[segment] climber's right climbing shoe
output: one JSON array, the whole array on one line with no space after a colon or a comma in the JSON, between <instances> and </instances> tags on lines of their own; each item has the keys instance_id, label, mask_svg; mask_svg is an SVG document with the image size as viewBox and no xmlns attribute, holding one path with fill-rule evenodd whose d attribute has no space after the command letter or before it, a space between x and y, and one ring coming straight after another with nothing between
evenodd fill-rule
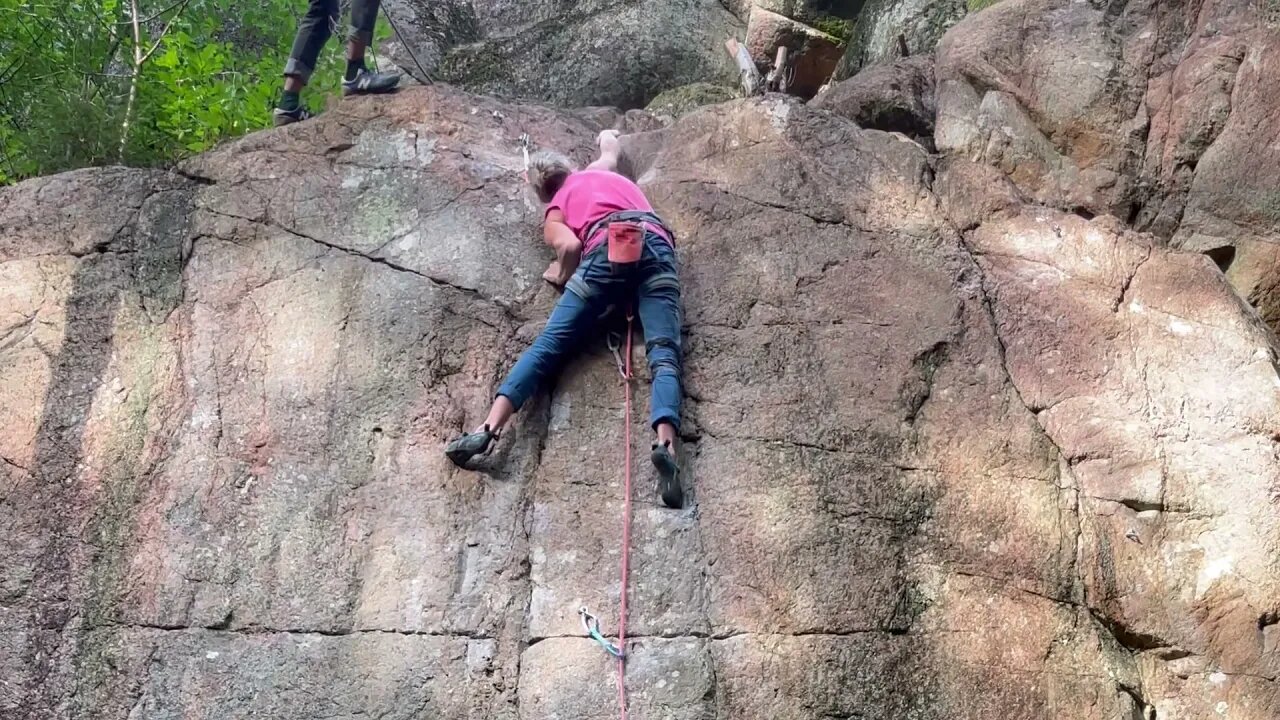
<instances>
[{"instance_id":1,"label":"climber's right climbing shoe","mask_svg":"<svg viewBox=\"0 0 1280 720\"><path fill-rule=\"evenodd\" d=\"M481 455L488 452L497 436L486 424L483 430L472 433L466 433L446 446L445 455L458 467L465 468L468 462L477 455Z\"/></svg>"},{"instance_id":2,"label":"climber's right climbing shoe","mask_svg":"<svg viewBox=\"0 0 1280 720\"><path fill-rule=\"evenodd\" d=\"M683 492L679 479L679 468L676 460L671 451L669 443L654 444L651 454L651 459L659 475L659 492L665 505L673 509L680 509L683 504Z\"/></svg>"}]
</instances>

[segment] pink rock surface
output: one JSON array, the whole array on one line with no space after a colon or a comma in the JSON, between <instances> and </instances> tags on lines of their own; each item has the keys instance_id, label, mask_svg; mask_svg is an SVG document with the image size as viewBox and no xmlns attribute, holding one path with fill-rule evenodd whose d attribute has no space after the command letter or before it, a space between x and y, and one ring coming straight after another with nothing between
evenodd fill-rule
<instances>
[{"instance_id":1,"label":"pink rock surface","mask_svg":"<svg viewBox=\"0 0 1280 720\"><path fill-rule=\"evenodd\" d=\"M575 613L588 604L610 631L617 626L622 392L611 357L592 346L523 414L479 471L457 471L440 454L444 441L480 420L495 384L543 323L557 295L537 279L547 259L538 235L539 207L518 179L520 124L538 129L536 140L586 159L600 123L589 115L501 103L439 87L350 101L315 121L251 136L185 163L177 174L108 168L39 179L0 192L0 635L0 716L18 718L592 718L614 716L612 664L583 634ZM1093 220L1030 202L1041 187L956 153L938 164L916 143L780 97L711 106L638 140L644 189L679 235L686 321L685 511L662 510L644 462L636 470L628 684L632 718L833 718L1128 720L1138 717L1273 719L1279 710L1276 618L1280 618L1279 411L1274 337L1205 256L1172 250L1106 216Z\"/></svg>"}]
</instances>

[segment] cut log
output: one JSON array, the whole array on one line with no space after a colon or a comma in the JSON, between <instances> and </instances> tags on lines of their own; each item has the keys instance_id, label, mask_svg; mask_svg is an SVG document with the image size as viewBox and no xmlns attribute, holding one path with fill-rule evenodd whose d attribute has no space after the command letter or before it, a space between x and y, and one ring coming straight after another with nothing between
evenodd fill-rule
<instances>
[{"instance_id":1,"label":"cut log","mask_svg":"<svg viewBox=\"0 0 1280 720\"><path fill-rule=\"evenodd\" d=\"M744 95L749 97L759 93L764 89L764 82L748 50L734 38L729 38L724 45L740 69L740 78Z\"/></svg>"},{"instance_id":2,"label":"cut log","mask_svg":"<svg viewBox=\"0 0 1280 720\"><path fill-rule=\"evenodd\" d=\"M791 69L789 65L788 47L784 45L778 47L774 64L767 76L766 81L769 89L779 92L786 93L791 79Z\"/></svg>"}]
</instances>

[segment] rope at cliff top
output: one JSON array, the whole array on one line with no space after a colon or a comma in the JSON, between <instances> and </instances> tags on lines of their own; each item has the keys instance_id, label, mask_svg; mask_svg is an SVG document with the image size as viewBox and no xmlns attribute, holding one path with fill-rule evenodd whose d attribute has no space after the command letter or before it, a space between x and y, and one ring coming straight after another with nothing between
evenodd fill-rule
<instances>
[{"instance_id":1,"label":"rope at cliff top","mask_svg":"<svg viewBox=\"0 0 1280 720\"><path fill-rule=\"evenodd\" d=\"M399 37L402 44L406 51L421 74L426 84L434 84L434 81L430 75L423 67L412 49L408 40L399 28L386 4L382 4L381 9L386 17L394 32Z\"/></svg>"}]
</instances>

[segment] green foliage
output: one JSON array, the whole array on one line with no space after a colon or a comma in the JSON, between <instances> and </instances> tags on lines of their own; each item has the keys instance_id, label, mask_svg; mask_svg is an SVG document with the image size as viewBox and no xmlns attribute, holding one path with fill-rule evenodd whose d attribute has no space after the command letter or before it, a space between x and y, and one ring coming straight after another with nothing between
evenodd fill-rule
<instances>
[{"instance_id":1,"label":"green foliage","mask_svg":"<svg viewBox=\"0 0 1280 720\"><path fill-rule=\"evenodd\" d=\"M967 0L967 5L969 13L974 13L980 11L997 3L1000 0Z\"/></svg>"},{"instance_id":2,"label":"green foliage","mask_svg":"<svg viewBox=\"0 0 1280 720\"><path fill-rule=\"evenodd\" d=\"M852 37L856 26L856 21L849 19L844 19L832 16L827 16L816 19L812 24L814 28L829 35L836 37L840 41L842 45L848 43Z\"/></svg>"},{"instance_id":3,"label":"green foliage","mask_svg":"<svg viewBox=\"0 0 1280 720\"><path fill-rule=\"evenodd\" d=\"M27 177L80 167L123 162L134 165L160 165L209 148L224 139L269 126L299 15L306 10L305 0L187 0L174 6L173 0L138 0L140 51L147 56L138 74L136 99L122 157L120 143L136 56L129 0L0 0L0 185ZM326 45L303 101L320 110L338 90L343 64L340 34ZM375 43L391 35L381 18L375 36Z\"/></svg>"}]
</instances>

